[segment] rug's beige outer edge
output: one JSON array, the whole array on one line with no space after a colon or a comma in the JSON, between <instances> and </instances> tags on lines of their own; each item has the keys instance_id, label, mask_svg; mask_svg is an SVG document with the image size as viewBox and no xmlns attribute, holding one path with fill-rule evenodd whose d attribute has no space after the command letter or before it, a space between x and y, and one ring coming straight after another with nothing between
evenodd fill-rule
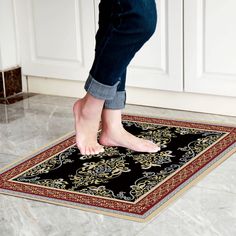
<instances>
[{"instance_id":1,"label":"rug's beige outer edge","mask_svg":"<svg viewBox=\"0 0 236 236\"><path fill-rule=\"evenodd\" d=\"M236 152L236 147L224 155L221 159L212 165L205 171L193 180L182 189L179 191L172 197L160 207L144 219L129 216L113 213L100 210L91 209L84 207L69 205L62 203L55 202L47 200L34 198L29 196L26 196L18 195L17 192L12 193L0 192L3 194L14 196L16 196L32 200L44 202L67 207L79 209L85 211L106 215L118 218L123 219L131 220L142 223L149 221L169 205L175 201L180 197L190 188L197 183L204 177L228 158Z\"/></svg>"}]
</instances>

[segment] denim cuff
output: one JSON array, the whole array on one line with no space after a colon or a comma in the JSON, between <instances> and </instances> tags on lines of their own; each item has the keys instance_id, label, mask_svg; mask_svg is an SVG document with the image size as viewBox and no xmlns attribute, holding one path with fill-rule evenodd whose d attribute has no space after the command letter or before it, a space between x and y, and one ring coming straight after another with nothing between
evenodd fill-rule
<instances>
[{"instance_id":1,"label":"denim cuff","mask_svg":"<svg viewBox=\"0 0 236 236\"><path fill-rule=\"evenodd\" d=\"M111 100L106 100L104 103L104 108L111 109L123 109L125 108L126 100L126 91L117 91L115 97Z\"/></svg>"},{"instance_id":2,"label":"denim cuff","mask_svg":"<svg viewBox=\"0 0 236 236\"><path fill-rule=\"evenodd\" d=\"M90 73L85 83L84 88L84 89L92 95L97 98L106 100L110 100L114 98L116 94L118 85L120 82L121 81L117 81L114 85L106 85L99 82L92 77Z\"/></svg>"}]
</instances>

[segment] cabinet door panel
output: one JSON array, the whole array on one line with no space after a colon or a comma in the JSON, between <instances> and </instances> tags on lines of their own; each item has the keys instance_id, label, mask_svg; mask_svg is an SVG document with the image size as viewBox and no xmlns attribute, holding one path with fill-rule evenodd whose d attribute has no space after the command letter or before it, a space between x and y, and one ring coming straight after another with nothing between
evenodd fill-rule
<instances>
[{"instance_id":1,"label":"cabinet door panel","mask_svg":"<svg viewBox=\"0 0 236 236\"><path fill-rule=\"evenodd\" d=\"M92 62L93 56L94 34L95 30L94 19L94 9L92 1L82 0L39 0L22 0L20 1L15 1L18 24L18 30L20 34L20 38L22 65L23 74L56 78L79 80L85 80L90 66Z\"/></svg>"},{"instance_id":2,"label":"cabinet door panel","mask_svg":"<svg viewBox=\"0 0 236 236\"><path fill-rule=\"evenodd\" d=\"M196 92L219 95L236 96L236 29L235 25L236 21L236 13L235 15L236 4L236 0L201 0L197 1L193 0L186 0L184 4L184 27L185 55L185 91L190 92Z\"/></svg>"}]
</instances>

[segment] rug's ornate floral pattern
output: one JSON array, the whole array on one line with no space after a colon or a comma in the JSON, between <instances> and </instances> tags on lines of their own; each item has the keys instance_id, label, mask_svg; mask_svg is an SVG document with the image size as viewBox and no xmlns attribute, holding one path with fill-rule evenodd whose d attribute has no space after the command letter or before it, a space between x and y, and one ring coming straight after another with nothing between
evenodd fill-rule
<instances>
[{"instance_id":1,"label":"rug's ornate floral pattern","mask_svg":"<svg viewBox=\"0 0 236 236\"><path fill-rule=\"evenodd\" d=\"M59 154L54 158L51 158L47 161L40 164L29 170L19 177L20 180L23 181L30 181L34 177L38 180L37 175L48 173L59 168L64 164L69 163L74 163L72 162L74 161L69 158L68 157L74 153L72 152L76 152L76 149L74 148L69 148L63 152ZM26 177L31 177L29 178Z\"/></svg>"},{"instance_id":2,"label":"rug's ornate floral pattern","mask_svg":"<svg viewBox=\"0 0 236 236\"><path fill-rule=\"evenodd\" d=\"M159 124L143 122L128 121L123 121L124 128L138 137L152 140L160 145L161 149L158 153L151 153L137 152L121 147L105 147L105 152L94 155L81 155L75 145L66 149L62 152L53 156L12 179L14 182L21 182L44 186L52 188L68 190L73 192L84 193L90 195L99 196L131 202L135 201L151 190L169 176L213 144L226 133L222 131L213 131L182 127L174 126L168 126Z\"/></svg>"},{"instance_id":3,"label":"rug's ornate floral pattern","mask_svg":"<svg viewBox=\"0 0 236 236\"><path fill-rule=\"evenodd\" d=\"M103 183L107 183L112 179L119 177L122 173L132 171L126 166L129 166L129 164L125 159L125 157L116 157L118 158L113 158L106 160L103 159L97 162L87 162L82 165L84 166L80 168L76 171L75 175L69 175L70 179L72 182L72 188L69 190L76 190L80 187L89 186L93 184L98 185Z\"/></svg>"},{"instance_id":4,"label":"rug's ornate floral pattern","mask_svg":"<svg viewBox=\"0 0 236 236\"><path fill-rule=\"evenodd\" d=\"M170 150L166 150L168 151L161 151L157 153L149 153L147 156L146 153L137 154L129 153L128 151L127 155L132 156L135 161L135 163L140 163L142 169L148 169L152 167L157 166L161 167L162 164L167 163L171 163L171 157L175 157L171 154L173 152Z\"/></svg>"}]
</instances>

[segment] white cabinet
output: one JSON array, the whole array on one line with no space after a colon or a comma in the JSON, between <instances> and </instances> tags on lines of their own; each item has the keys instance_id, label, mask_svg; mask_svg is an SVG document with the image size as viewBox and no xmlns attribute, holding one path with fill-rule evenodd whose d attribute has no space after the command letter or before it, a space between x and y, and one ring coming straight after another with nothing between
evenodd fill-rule
<instances>
[{"instance_id":1,"label":"white cabinet","mask_svg":"<svg viewBox=\"0 0 236 236\"><path fill-rule=\"evenodd\" d=\"M156 32L152 37L135 56L128 68L127 85L134 88L153 89L157 91L189 92L231 96L236 97L236 21L236 0L157 0L158 21ZM26 75L30 75L67 80L82 81L86 80L93 61L95 42L95 34L97 29L99 0L23 0L19 1L13 0L16 6L17 26L20 37L20 49L22 72Z\"/></svg>"},{"instance_id":2,"label":"white cabinet","mask_svg":"<svg viewBox=\"0 0 236 236\"><path fill-rule=\"evenodd\" d=\"M236 8L236 0L186 0L184 3L184 76L184 90L188 92L204 93L209 94L231 96L236 96L236 16L235 12Z\"/></svg>"},{"instance_id":3,"label":"white cabinet","mask_svg":"<svg viewBox=\"0 0 236 236\"><path fill-rule=\"evenodd\" d=\"M19 28L21 36L22 60L22 70L24 74L30 75L86 81L93 60L95 43L95 33L97 29L98 15L98 5L99 1L83 0L22 0L17 2L17 10L19 22ZM181 91L183 86L182 56L182 0L169 1L163 0L157 1L158 13L158 23L156 32L152 37L136 55L128 70L127 85L132 86L147 88Z\"/></svg>"},{"instance_id":4,"label":"white cabinet","mask_svg":"<svg viewBox=\"0 0 236 236\"><path fill-rule=\"evenodd\" d=\"M18 30L20 35L21 63L23 74L63 79L84 80L87 75L88 71L93 59L93 51L95 29L94 24L94 6L93 1L89 0L22 0L15 1L18 24Z\"/></svg>"},{"instance_id":5,"label":"white cabinet","mask_svg":"<svg viewBox=\"0 0 236 236\"><path fill-rule=\"evenodd\" d=\"M157 27L155 33L145 45L138 51L128 67L127 80L126 85L131 86L145 88L179 91L183 91L183 58L182 31L183 33L182 24L182 0L169 1L165 0L156 1L158 17ZM98 5L100 1L96 0L95 3L95 10L96 22L98 22ZM96 31L98 27L96 23Z\"/></svg>"}]
</instances>

